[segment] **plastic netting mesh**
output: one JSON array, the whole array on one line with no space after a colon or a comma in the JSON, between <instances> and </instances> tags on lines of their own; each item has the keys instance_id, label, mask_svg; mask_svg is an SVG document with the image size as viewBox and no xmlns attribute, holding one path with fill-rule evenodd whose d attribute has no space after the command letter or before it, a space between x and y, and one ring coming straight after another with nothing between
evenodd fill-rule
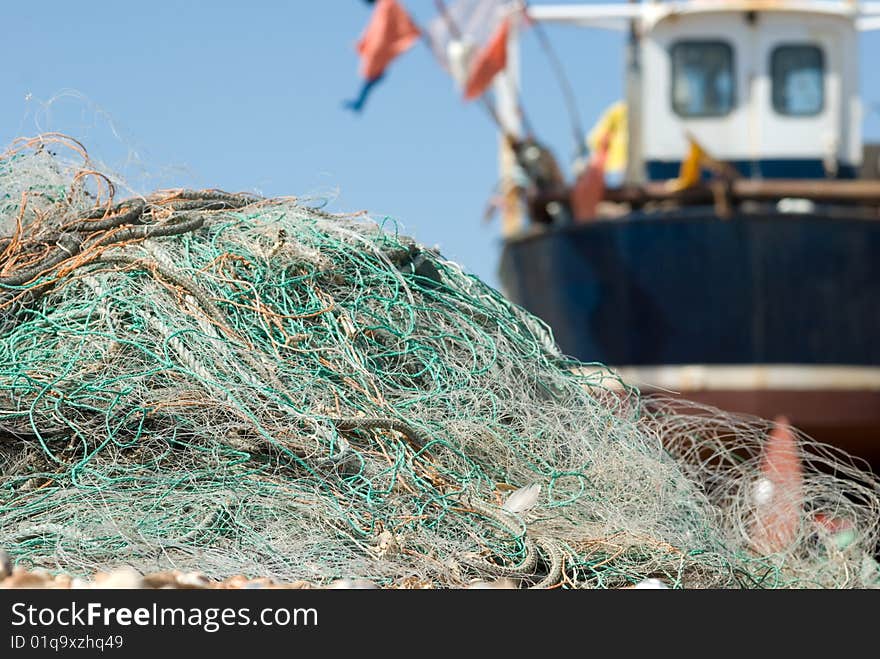
<instances>
[{"instance_id":1,"label":"plastic netting mesh","mask_svg":"<svg viewBox=\"0 0 880 659\"><path fill-rule=\"evenodd\" d=\"M512 577L525 586L620 587L655 576L682 587L861 587L877 585L878 483L846 456L800 438L786 463L798 466L796 479L761 472L771 424L702 409L691 413L645 400L602 367L588 368L561 355L543 324L440 255L397 233L393 224L318 211L297 201L218 192L173 190L115 203L111 180L95 172L82 147L62 135L15 142L0 163L0 352L0 544L21 564L81 574L127 563L142 571L198 569L217 579L237 574L324 583L337 577L368 578L388 587L409 579L439 586L460 586L476 578Z\"/></svg>"}]
</instances>

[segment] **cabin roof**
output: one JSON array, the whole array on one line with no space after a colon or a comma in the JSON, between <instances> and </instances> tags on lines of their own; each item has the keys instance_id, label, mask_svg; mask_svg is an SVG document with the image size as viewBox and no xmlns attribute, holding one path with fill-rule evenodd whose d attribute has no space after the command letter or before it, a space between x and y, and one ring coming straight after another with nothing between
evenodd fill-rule
<instances>
[{"instance_id":1,"label":"cabin roof","mask_svg":"<svg viewBox=\"0 0 880 659\"><path fill-rule=\"evenodd\" d=\"M751 11L758 12L791 13L842 17L852 20L862 12L854 2L822 0L692 0L687 2L650 3L642 6L646 11L642 14L646 21L655 24L667 19L679 16L747 12Z\"/></svg>"},{"instance_id":2,"label":"cabin roof","mask_svg":"<svg viewBox=\"0 0 880 659\"><path fill-rule=\"evenodd\" d=\"M582 3L531 5L528 10L530 18L537 21L563 23L591 27L625 30L630 19L639 19L649 28L666 19L678 16L751 11L808 14L839 17L856 21L858 29L877 29L880 25L880 2L855 2L851 0L690 0L673 2L646 2L626 4L604 4Z\"/></svg>"}]
</instances>

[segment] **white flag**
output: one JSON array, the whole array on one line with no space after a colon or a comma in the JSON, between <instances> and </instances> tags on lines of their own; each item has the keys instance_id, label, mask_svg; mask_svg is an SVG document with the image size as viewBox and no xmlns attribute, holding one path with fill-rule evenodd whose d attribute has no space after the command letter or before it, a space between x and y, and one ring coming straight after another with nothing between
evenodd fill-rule
<instances>
[{"instance_id":1,"label":"white flag","mask_svg":"<svg viewBox=\"0 0 880 659\"><path fill-rule=\"evenodd\" d=\"M486 43L510 10L511 0L457 0L446 5L445 12L439 12L437 17L430 22L427 28L428 37L436 57L440 63L450 74L460 87L464 86L469 76L471 62L474 56Z\"/></svg>"}]
</instances>

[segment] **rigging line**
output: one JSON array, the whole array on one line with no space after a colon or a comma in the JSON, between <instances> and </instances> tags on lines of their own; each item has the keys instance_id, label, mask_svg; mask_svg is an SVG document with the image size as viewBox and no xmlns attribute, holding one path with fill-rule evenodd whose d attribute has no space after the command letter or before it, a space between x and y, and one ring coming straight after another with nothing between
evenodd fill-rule
<instances>
[{"instance_id":1,"label":"rigging line","mask_svg":"<svg viewBox=\"0 0 880 659\"><path fill-rule=\"evenodd\" d=\"M578 156L585 156L587 152L585 141L586 134L584 130L582 120L576 104L573 88L560 59L547 34L543 27L539 22L531 20L528 15L529 4L528 0L519 0L522 10L527 22L532 26L538 40L539 44L549 61L552 69L563 94L564 101L569 118L577 150Z\"/></svg>"}]
</instances>

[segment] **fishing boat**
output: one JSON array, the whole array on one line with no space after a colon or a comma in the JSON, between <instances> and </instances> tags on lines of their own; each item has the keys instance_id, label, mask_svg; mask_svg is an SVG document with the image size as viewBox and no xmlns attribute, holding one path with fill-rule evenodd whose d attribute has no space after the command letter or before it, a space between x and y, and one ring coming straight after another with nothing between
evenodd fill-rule
<instances>
[{"instance_id":1,"label":"fishing boat","mask_svg":"<svg viewBox=\"0 0 880 659\"><path fill-rule=\"evenodd\" d=\"M583 361L608 364L644 392L659 391L727 410L771 418L781 414L815 439L837 445L880 466L880 185L877 146L863 144L858 52L860 33L880 28L880 3L810 0L696 0L689 2L531 4L517 13L508 38L506 71L494 82L498 116L515 138L523 136L519 106L518 40L527 27L561 25L624 31L629 34L625 69L625 172L617 185L601 184L586 212L577 208L577 184L520 186L504 209L500 278L505 295L546 321L563 351ZM529 168L508 133L501 142L501 179L513 180ZM594 169L607 155L609 136L590 156Z\"/></svg>"}]
</instances>

